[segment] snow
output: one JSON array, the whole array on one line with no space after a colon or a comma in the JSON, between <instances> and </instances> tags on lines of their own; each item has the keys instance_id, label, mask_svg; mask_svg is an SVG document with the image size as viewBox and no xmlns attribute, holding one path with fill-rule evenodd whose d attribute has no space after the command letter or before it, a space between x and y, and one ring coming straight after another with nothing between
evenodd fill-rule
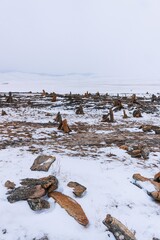
<instances>
[{"instance_id":1,"label":"snow","mask_svg":"<svg viewBox=\"0 0 160 240\"><path fill-rule=\"evenodd\" d=\"M54 155L56 159L48 173L38 172L29 170L34 160L39 155L28 152L28 147L24 147L22 143L22 147L7 148L0 150L0 214L1 218L0 229L0 240L30 240L34 238L38 239L46 235L52 240L108 240L113 240L115 239L111 233L107 231L102 222L107 214L111 214L127 226L130 230L135 231L137 240L148 240L154 237L160 238L159 218L160 212L159 205L148 196L145 191L136 187L132 181L132 174L138 173L151 178L157 173L160 166L160 152L151 153L149 159L142 164L141 160L134 159L124 151L115 146L107 147L102 147L98 150L101 156L93 159L91 156L84 157L68 155L69 150L66 149L66 154L58 152L51 146L46 149L41 145L43 154ZM158 92L159 81L152 85L143 83L143 90L137 84L127 85L108 84L103 77L97 82L97 78L77 76L45 76L32 74L12 73L0 73L0 83L1 91L41 91L44 89L50 92L54 91L59 93L76 92L83 92L87 91L96 92L126 93L137 92L141 94L147 92ZM8 180L13 181L19 186L20 179L28 177L39 178L52 174L56 176L59 181L59 186L58 190L71 197L81 204L90 222L89 226L85 227L81 226L60 207L53 199L49 199L51 207L50 209L36 213L31 210L26 201L22 201L11 204L7 201L6 196L7 191L3 184ZM0 118L0 123L17 120L21 121L42 122L47 122L54 117L45 117L45 112L38 112L37 108L29 112L24 109L17 109L17 113L11 109L7 109L9 115ZM66 186L69 181L76 181L87 187L87 191L82 198L75 198L71 189ZM81 121L96 124L99 120L91 117L93 113L89 113L89 117L83 116L78 117L73 115L73 111L69 111L71 122ZM39 129L34 132L32 137L36 139L43 137L56 131L58 135L63 135L55 129L51 129L47 127ZM151 119L148 115L138 121L142 123L149 121L157 123L157 118L153 115ZM125 130L132 132L142 132L135 127L129 128ZM144 182L143 189L151 190L150 184ZM0 134L0 140L7 140L7 130L5 135ZM60 108L57 108L52 111L53 116ZM120 119L122 112L115 114ZM103 131L100 130L96 132L103 135ZM7 233L3 234L3 229L7 229ZM25 110L25 114L19 114ZM65 115L65 109L61 112ZM115 155L108 157L110 153ZM108 131L107 135L113 131Z\"/></svg>"},{"instance_id":2,"label":"snow","mask_svg":"<svg viewBox=\"0 0 160 240\"><path fill-rule=\"evenodd\" d=\"M71 92L74 93L84 93L87 91L94 93L98 92L105 93L124 93L122 94L131 93L147 93L145 92L154 93L159 93L160 85L160 79L131 79L111 78L104 76L93 74L86 75L82 74L55 75L32 74L26 73L20 73L12 72L10 73L0 73L0 86L1 92L15 91L16 92L23 91L41 92L43 89L50 92L67 93Z\"/></svg>"}]
</instances>

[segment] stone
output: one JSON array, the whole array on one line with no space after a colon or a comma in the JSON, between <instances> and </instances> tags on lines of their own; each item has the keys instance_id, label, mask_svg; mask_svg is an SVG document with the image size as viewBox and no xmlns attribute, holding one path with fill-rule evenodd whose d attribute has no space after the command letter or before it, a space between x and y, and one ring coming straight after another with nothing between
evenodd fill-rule
<instances>
[{"instance_id":1,"label":"stone","mask_svg":"<svg viewBox=\"0 0 160 240\"><path fill-rule=\"evenodd\" d=\"M52 116L52 114L48 112L48 113L45 114L45 116Z\"/></svg>"},{"instance_id":2,"label":"stone","mask_svg":"<svg viewBox=\"0 0 160 240\"><path fill-rule=\"evenodd\" d=\"M159 171L156 175L155 173L154 180L155 181L160 183L160 173Z\"/></svg>"},{"instance_id":3,"label":"stone","mask_svg":"<svg viewBox=\"0 0 160 240\"><path fill-rule=\"evenodd\" d=\"M8 102L6 103L13 103L12 93L10 92L9 91L9 96L8 96L6 101Z\"/></svg>"},{"instance_id":4,"label":"stone","mask_svg":"<svg viewBox=\"0 0 160 240\"><path fill-rule=\"evenodd\" d=\"M136 238L134 234L123 224L120 221L113 217L109 214L108 213L105 219L104 218L103 224L107 227L110 232L112 232L116 240L136 240Z\"/></svg>"},{"instance_id":5,"label":"stone","mask_svg":"<svg viewBox=\"0 0 160 240\"><path fill-rule=\"evenodd\" d=\"M81 105L77 108L76 113L76 114L83 115L84 113L82 105Z\"/></svg>"},{"instance_id":6,"label":"stone","mask_svg":"<svg viewBox=\"0 0 160 240\"><path fill-rule=\"evenodd\" d=\"M155 200L160 202L160 191L153 191L155 192L151 192L149 195Z\"/></svg>"},{"instance_id":7,"label":"stone","mask_svg":"<svg viewBox=\"0 0 160 240\"><path fill-rule=\"evenodd\" d=\"M89 98L91 95L88 91L84 94L85 99L86 98Z\"/></svg>"},{"instance_id":8,"label":"stone","mask_svg":"<svg viewBox=\"0 0 160 240\"><path fill-rule=\"evenodd\" d=\"M28 199L27 201L30 207L33 211L38 211L44 209L49 209L50 207L50 205L48 201L38 198L34 199Z\"/></svg>"},{"instance_id":9,"label":"stone","mask_svg":"<svg viewBox=\"0 0 160 240\"><path fill-rule=\"evenodd\" d=\"M140 118L138 117L142 117L141 112L138 108L137 110L134 110L133 113L133 117Z\"/></svg>"},{"instance_id":10,"label":"stone","mask_svg":"<svg viewBox=\"0 0 160 240\"><path fill-rule=\"evenodd\" d=\"M123 150L129 151L128 150L128 146L124 145L121 145L119 148Z\"/></svg>"},{"instance_id":11,"label":"stone","mask_svg":"<svg viewBox=\"0 0 160 240\"><path fill-rule=\"evenodd\" d=\"M3 116L7 115L7 114L3 109L1 115Z\"/></svg>"},{"instance_id":12,"label":"stone","mask_svg":"<svg viewBox=\"0 0 160 240\"><path fill-rule=\"evenodd\" d=\"M7 194L9 195L7 198L10 203L13 203L17 201L24 200L39 198L40 198L48 193L53 191L57 189L58 187L58 181L56 177L50 175L50 176L37 179L31 178L22 179L20 183L21 183L22 186L19 187L9 191L8 192Z\"/></svg>"},{"instance_id":13,"label":"stone","mask_svg":"<svg viewBox=\"0 0 160 240\"><path fill-rule=\"evenodd\" d=\"M47 172L52 164L56 159L57 158L53 156L41 155L39 156L35 159L33 164L30 169L33 171L43 171Z\"/></svg>"},{"instance_id":14,"label":"stone","mask_svg":"<svg viewBox=\"0 0 160 240\"><path fill-rule=\"evenodd\" d=\"M154 187L156 191L160 191L160 183L155 181L152 179L141 176L143 175L138 174L134 174L133 177L134 180L143 182L147 181L154 185Z\"/></svg>"},{"instance_id":15,"label":"stone","mask_svg":"<svg viewBox=\"0 0 160 240\"><path fill-rule=\"evenodd\" d=\"M160 134L160 127L155 129L154 128L155 134Z\"/></svg>"},{"instance_id":16,"label":"stone","mask_svg":"<svg viewBox=\"0 0 160 240\"><path fill-rule=\"evenodd\" d=\"M137 98L136 94L133 94L131 97L131 102L133 103L137 103Z\"/></svg>"},{"instance_id":17,"label":"stone","mask_svg":"<svg viewBox=\"0 0 160 240\"><path fill-rule=\"evenodd\" d=\"M5 182L5 187L9 189L14 189L16 185L15 183L8 180Z\"/></svg>"},{"instance_id":18,"label":"stone","mask_svg":"<svg viewBox=\"0 0 160 240\"><path fill-rule=\"evenodd\" d=\"M40 185L49 192L49 191L53 191L57 189L58 187L58 179L54 176L50 175L47 177L40 178L38 179L30 178L22 179L21 181L21 185L26 186L33 186Z\"/></svg>"},{"instance_id":19,"label":"stone","mask_svg":"<svg viewBox=\"0 0 160 240\"><path fill-rule=\"evenodd\" d=\"M124 108L120 99L115 99L113 103L115 108L114 107L114 111L119 111Z\"/></svg>"},{"instance_id":20,"label":"stone","mask_svg":"<svg viewBox=\"0 0 160 240\"><path fill-rule=\"evenodd\" d=\"M76 182L72 182L72 181L68 183L67 186L71 188L73 188L73 193L74 193L76 197L81 197L86 190L86 189L87 188L82 185Z\"/></svg>"},{"instance_id":21,"label":"stone","mask_svg":"<svg viewBox=\"0 0 160 240\"><path fill-rule=\"evenodd\" d=\"M143 130L143 132L151 132L152 130L152 126L150 125L143 125L138 128Z\"/></svg>"},{"instance_id":22,"label":"stone","mask_svg":"<svg viewBox=\"0 0 160 240\"><path fill-rule=\"evenodd\" d=\"M59 129L64 131L64 133L68 133L72 131L71 130L69 127L66 119L64 119L61 124L61 126L59 126Z\"/></svg>"},{"instance_id":23,"label":"stone","mask_svg":"<svg viewBox=\"0 0 160 240\"><path fill-rule=\"evenodd\" d=\"M102 117L101 123L102 122L109 122L110 121L109 118L109 114L104 114Z\"/></svg>"},{"instance_id":24,"label":"stone","mask_svg":"<svg viewBox=\"0 0 160 240\"><path fill-rule=\"evenodd\" d=\"M142 148L141 151L141 156L144 157L142 158L146 160L150 158L149 157L150 152L148 148Z\"/></svg>"},{"instance_id":25,"label":"stone","mask_svg":"<svg viewBox=\"0 0 160 240\"><path fill-rule=\"evenodd\" d=\"M102 122L114 122L114 116L113 111L114 110L110 109L108 114L106 116L106 114L102 116Z\"/></svg>"},{"instance_id":26,"label":"stone","mask_svg":"<svg viewBox=\"0 0 160 240\"><path fill-rule=\"evenodd\" d=\"M141 156L141 150L137 149L135 150L131 150L133 151L127 152L132 156L130 157L137 158L141 158L142 154Z\"/></svg>"},{"instance_id":27,"label":"stone","mask_svg":"<svg viewBox=\"0 0 160 240\"><path fill-rule=\"evenodd\" d=\"M143 181L149 181L149 178L143 177L141 174L137 173L138 174L134 174L133 177L134 180L145 182Z\"/></svg>"},{"instance_id":28,"label":"stone","mask_svg":"<svg viewBox=\"0 0 160 240\"><path fill-rule=\"evenodd\" d=\"M53 198L60 206L66 210L68 214L72 216L78 223L84 226L87 226L89 222L89 221L84 212L81 206L75 200L70 197L59 192L54 191L54 192L49 193L49 195L48 196Z\"/></svg>"},{"instance_id":29,"label":"stone","mask_svg":"<svg viewBox=\"0 0 160 240\"><path fill-rule=\"evenodd\" d=\"M46 97L46 93L45 90L42 90L42 96L45 97Z\"/></svg>"},{"instance_id":30,"label":"stone","mask_svg":"<svg viewBox=\"0 0 160 240\"><path fill-rule=\"evenodd\" d=\"M128 117L124 109L123 111L123 119L127 119Z\"/></svg>"},{"instance_id":31,"label":"stone","mask_svg":"<svg viewBox=\"0 0 160 240\"><path fill-rule=\"evenodd\" d=\"M153 94L152 93L151 102L154 103L152 102L157 101L157 96Z\"/></svg>"},{"instance_id":32,"label":"stone","mask_svg":"<svg viewBox=\"0 0 160 240\"><path fill-rule=\"evenodd\" d=\"M56 116L55 121L59 123L62 123L62 117L59 111Z\"/></svg>"},{"instance_id":33,"label":"stone","mask_svg":"<svg viewBox=\"0 0 160 240\"><path fill-rule=\"evenodd\" d=\"M12 203L22 200L26 200L32 198L30 199L39 198L45 195L46 193L45 189L40 185L35 185L37 186L24 186L16 188L15 189L8 192L9 196L7 198L10 203Z\"/></svg>"},{"instance_id":34,"label":"stone","mask_svg":"<svg viewBox=\"0 0 160 240\"><path fill-rule=\"evenodd\" d=\"M57 98L57 97L56 93L52 93L52 102L56 102Z\"/></svg>"}]
</instances>

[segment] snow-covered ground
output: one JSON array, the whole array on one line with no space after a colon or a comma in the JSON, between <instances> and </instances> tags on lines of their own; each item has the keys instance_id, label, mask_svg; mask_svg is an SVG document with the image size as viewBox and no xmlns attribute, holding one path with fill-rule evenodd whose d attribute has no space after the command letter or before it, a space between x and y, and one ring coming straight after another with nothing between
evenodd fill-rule
<instances>
[{"instance_id":1,"label":"snow-covered ground","mask_svg":"<svg viewBox=\"0 0 160 240\"><path fill-rule=\"evenodd\" d=\"M42 154L53 155L57 157L55 162L47 173L31 171L30 168L38 154L34 154L28 151L28 147L22 145L21 147L9 147L0 150L0 240L26 240L39 239L45 235L51 240L113 240L115 239L111 233L107 231L102 222L107 214L111 214L127 226L132 231L135 233L137 240L151 240L155 237L160 239L159 215L160 217L160 206L148 196L144 190L138 188L131 183L133 174L138 173L151 178L160 170L160 152L151 153L148 160L137 159L133 158L124 151L116 146L102 147L97 150L101 156L95 158L69 155L55 151L54 146L42 147ZM32 92L45 90L51 92L66 93L70 92L83 93L87 91L93 92L130 93L141 93L150 92L158 93L160 84L159 81L151 82L145 82L129 84L122 84L119 82L106 82L105 77L98 80L92 76L77 76L72 75L66 76L46 76L31 74L10 73L8 74L4 73L0 75L0 82L1 92L14 91L32 91ZM81 204L90 222L88 226L84 227L80 225L71 217L57 204L51 199L49 199L51 209L36 213L31 210L26 201L22 201L12 204L7 201L6 194L7 191L3 184L8 180L14 181L18 187L20 179L28 177L38 178L54 174L59 179L59 186L58 190L75 199L71 189L66 186L69 181L75 181L87 187L87 193L81 198L76 198L76 201ZM0 117L0 124L13 120L24 121L28 113L30 122L47 122L48 118L38 113L37 109L33 110L30 115L27 109L22 114L18 113L21 109L14 113L14 109L10 109L8 116ZM70 122L74 122L79 118L81 122L92 121L95 125L99 120L90 115L84 116L76 116L70 111L71 118ZM145 115L141 120L142 124L151 122L160 126L160 122L155 116ZM41 130L34 133L33 137L38 139ZM133 128L128 128L128 131L134 131L138 133L139 130L133 126ZM50 133L50 129L46 127L43 131ZM117 113L117 118L121 119L121 113ZM58 132L57 127L51 130ZM99 129L98 134L104 134ZM3 137L1 133L0 139L3 141ZM112 131L109 131L105 134L109 134ZM63 109L61 113L66 113ZM6 229L6 233L4 235L4 229ZM60 109L56 108L55 112Z\"/></svg>"}]
</instances>

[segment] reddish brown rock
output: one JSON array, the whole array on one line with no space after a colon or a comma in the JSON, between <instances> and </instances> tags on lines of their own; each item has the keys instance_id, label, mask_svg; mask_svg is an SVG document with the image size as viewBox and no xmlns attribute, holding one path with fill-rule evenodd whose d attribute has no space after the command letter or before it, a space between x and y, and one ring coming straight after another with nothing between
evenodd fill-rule
<instances>
[{"instance_id":1,"label":"reddish brown rock","mask_svg":"<svg viewBox=\"0 0 160 240\"><path fill-rule=\"evenodd\" d=\"M63 130L66 134L67 133L71 132L71 129L69 127L66 119L64 119L61 124L61 126L59 126L59 129Z\"/></svg>"},{"instance_id":2,"label":"reddish brown rock","mask_svg":"<svg viewBox=\"0 0 160 240\"><path fill-rule=\"evenodd\" d=\"M16 185L15 183L8 180L8 181L5 182L5 187L9 189L14 189Z\"/></svg>"},{"instance_id":3,"label":"reddish brown rock","mask_svg":"<svg viewBox=\"0 0 160 240\"><path fill-rule=\"evenodd\" d=\"M155 192L151 192L150 195L154 200L159 201L160 201L160 191L153 191Z\"/></svg>"},{"instance_id":4,"label":"reddish brown rock","mask_svg":"<svg viewBox=\"0 0 160 240\"><path fill-rule=\"evenodd\" d=\"M129 151L128 150L128 146L124 145L121 145L119 148L123 150Z\"/></svg>"},{"instance_id":5,"label":"reddish brown rock","mask_svg":"<svg viewBox=\"0 0 160 240\"><path fill-rule=\"evenodd\" d=\"M33 171L48 171L50 167L52 164L56 159L54 156L40 155L42 156L39 156L35 159L33 164L30 169Z\"/></svg>"},{"instance_id":6,"label":"reddish brown rock","mask_svg":"<svg viewBox=\"0 0 160 240\"><path fill-rule=\"evenodd\" d=\"M154 180L155 181L160 183L160 173L159 171L156 175L155 173Z\"/></svg>"},{"instance_id":7,"label":"reddish brown rock","mask_svg":"<svg viewBox=\"0 0 160 240\"><path fill-rule=\"evenodd\" d=\"M81 197L86 190L86 189L87 188L82 185L76 182L72 182L72 181L68 183L67 186L71 188L73 188L73 193L74 193L76 197Z\"/></svg>"},{"instance_id":8,"label":"reddish brown rock","mask_svg":"<svg viewBox=\"0 0 160 240\"><path fill-rule=\"evenodd\" d=\"M150 181L150 179L142 176L142 175L138 173L133 175L133 179L144 182L145 181Z\"/></svg>"},{"instance_id":9,"label":"reddish brown rock","mask_svg":"<svg viewBox=\"0 0 160 240\"><path fill-rule=\"evenodd\" d=\"M52 93L52 102L56 102L57 98L57 97L56 93Z\"/></svg>"},{"instance_id":10,"label":"reddish brown rock","mask_svg":"<svg viewBox=\"0 0 160 240\"><path fill-rule=\"evenodd\" d=\"M141 151L142 150L137 149L135 150L131 150L133 151L127 152L132 156L130 157L140 158L142 156Z\"/></svg>"},{"instance_id":11,"label":"reddish brown rock","mask_svg":"<svg viewBox=\"0 0 160 240\"><path fill-rule=\"evenodd\" d=\"M85 214L81 206L74 200L70 197L63 194L55 191L56 192L53 192L49 193L49 197L51 197L63 208L67 211L69 215L70 215L80 224L84 226L88 225L89 222L88 219Z\"/></svg>"},{"instance_id":12,"label":"reddish brown rock","mask_svg":"<svg viewBox=\"0 0 160 240\"><path fill-rule=\"evenodd\" d=\"M134 180L138 181L142 181L143 182L147 181L154 185L155 189L155 190L160 191L160 183L153 180L154 179L143 177L142 175L138 174L134 174L133 177Z\"/></svg>"}]
</instances>

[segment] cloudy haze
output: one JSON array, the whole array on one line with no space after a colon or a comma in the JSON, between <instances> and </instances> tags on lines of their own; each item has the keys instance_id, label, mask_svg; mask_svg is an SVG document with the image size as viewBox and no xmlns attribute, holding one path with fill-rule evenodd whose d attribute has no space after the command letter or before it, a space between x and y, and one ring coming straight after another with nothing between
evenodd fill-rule
<instances>
[{"instance_id":1,"label":"cloudy haze","mask_svg":"<svg viewBox=\"0 0 160 240\"><path fill-rule=\"evenodd\" d=\"M121 78L125 77L134 78L160 78L160 0L56 0L0 0L0 71L18 71L57 74L69 73L73 72L80 73L94 73L103 74L107 76Z\"/></svg>"}]
</instances>

